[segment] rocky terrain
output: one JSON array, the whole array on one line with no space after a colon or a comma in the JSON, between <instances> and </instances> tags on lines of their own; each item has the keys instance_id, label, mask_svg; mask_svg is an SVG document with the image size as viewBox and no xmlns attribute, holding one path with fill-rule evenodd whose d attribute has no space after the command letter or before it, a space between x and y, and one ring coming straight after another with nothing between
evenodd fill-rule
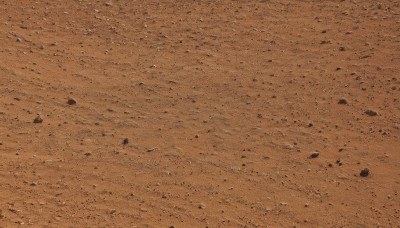
<instances>
[{"instance_id":1,"label":"rocky terrain","mask_svg":"<svg viewBox=\"0 0 400 228\"><path fill-rule=\"evenodd\" d=\"M323 227L400 227L400 1L344 0L338 1L290 0L176 0L72 0L0 1L0 227Z\"/></svg>"}]
</instances>

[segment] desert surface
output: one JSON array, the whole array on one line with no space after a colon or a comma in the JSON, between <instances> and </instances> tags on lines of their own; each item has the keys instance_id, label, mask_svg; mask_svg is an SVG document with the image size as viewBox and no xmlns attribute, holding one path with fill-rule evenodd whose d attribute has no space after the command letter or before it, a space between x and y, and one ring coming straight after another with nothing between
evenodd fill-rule
<instances>
[{"instance_id":1,"label":"desert surface","mask_svg":"<svg viewBox=\"0 0 400 228\"><path fill-rule=\"evenodd\" d=\"M143 0L28 0L10 1L0 0L0 227L263 227L400 227L400 0L343 0L292 0Z\"/></svg>"}]
</instances>

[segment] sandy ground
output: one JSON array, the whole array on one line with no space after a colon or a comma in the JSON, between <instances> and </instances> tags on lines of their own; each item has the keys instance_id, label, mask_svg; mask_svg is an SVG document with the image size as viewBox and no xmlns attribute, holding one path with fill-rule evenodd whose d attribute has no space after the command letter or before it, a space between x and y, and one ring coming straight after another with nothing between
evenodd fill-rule
<instances>
[{"instance_id":1,"label":"sandy ground","mask_svg":"<svg viewBox=\"0 0 400 228\"><path fill-rule=\"evenodd\" d=\"M0 227L32 226L37 227L369 227L400 227L400 2L395 0L290 1L286 0L177 0L69 0L26 0L12 1L0 0ZM368 177L360 176L360 170L369 168ZM312 152L318 152L315 158L309 158Z\"/></svg>"}]
</instances>

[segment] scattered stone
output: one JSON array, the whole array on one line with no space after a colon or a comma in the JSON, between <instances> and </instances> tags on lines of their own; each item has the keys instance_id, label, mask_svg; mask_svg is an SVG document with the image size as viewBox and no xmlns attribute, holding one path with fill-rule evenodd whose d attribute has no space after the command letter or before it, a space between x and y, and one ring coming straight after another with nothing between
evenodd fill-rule
<instances>
[{"instance_id":1,"label":"scattered stone","mask_svg":"<svg viewBox=\"0 0 400 228\"><path fill-rule=\"evenodd\" d=\"M42 123L43 121L42 117L39 115L33 120L33 123Z\"/></svg>"},{"instance_id":2,"label":"scattered stone","mask_svg":"<svg viewBox=\"0 0 400 228\"><path fill-rule=\"evenodd\" d=\"M77 103L75 99L71 98L69 98L67 102L69 105L75 105Z\"/></svg>"},{"instance_id":3,"label":"scattered stone","mask_svg":"<svg viewBox=\"0 0 400 228\"><path fill-rule=\"evenodd\" d=\"M37 186L38 184L38 182L33 182L32 181L31 186Z\"/></svg>"},{"instance_id":4,"label":"scattered stone","mask_svg":"<svg viewBox=\"0 0 400 228\"><path fill-rule=\"evenodd\" d=\"M16 41L18 42L22 42L22 39L19 37L17 37Z\"/></svg>"},{"instance_id":5,"label":"scattered stone","mask_svg":"<svg viewBox=\"0 0 400 228\"><path fill-rule=\"evenodd\" d=\"M344 47L341 47L340 46L339 51L345 51L348 50Z\"/></svg>"},{"instance_id":6,"label":"scattered stone","mask_svg":"<svg viewBox=\"0 0 400 228\"><path fill-rule=\"evenodd\" d=\"M87 152L83 155L87 156L91 156L93 154L91 152Z\"/></svg>"},{"instance_id":7,"label":"scattered stone","mask_svg":"<svg viewBox=\"0 0 400 228\"><path fill-rule=\"evenodd\" d=\"M344 104L342 105L348 104L347 100L345 99L339 99L338 104Z\"/></svg>"},{"instance_id":8,"label":"scattered stone","mask_svg":"<svg viewBox=\"0 0 400 228\"><path fill-rule=\"evenodd\" d=\"M339 157L336 161L336 165L337 164L340 166L342 166L343 163L342 162L340 158Z\"/></svg>"},{"instance_id":9,"label":"scattered stone","mask_svg":"<svg viewBox=\"0 0 400 228\"><path fill-rule=\"evenodd\" d=\"M114 214L118 211L115 209L110 209L109 212L110 214Z\"/></svg>"},{"instance_id":10,"label":"scattered stone","mask_svg":"<svg viewBox=\"0 0 400 228\"><path fill-rule=\"evenodd\" d=\"M362 177L367 177L369 174L369 169L367 168L365 168L361 170L360 175Z\"/></svg>"},{"instance_id":11,"label":"scattered stone","mask_svg":"<svg viewBox=\"0 0 400 228\"><path fill-rule=\"evenodd\" d=\"M159 148L155 147L153 148L147 149L147 152L151 152L158 149Z\"/></svg>"},{"instance_id":12,"label":"scattered stone","mask_svg":"<svg viewBox=\"0 0 400 228\"><path fill-rule=\"evenodd\" d=\"M17 214L19 211L20 213L20 211L12 207L9 207L8 210L13 213Z\"/></svg>"},{"instance_id":13,"label":"scattered stone","mask_svg":"<svg viewBox=\"0 0 400 228\"><path fill-rule=\"evenodd\" d=\"M319 156L319 152L312 152L309 157L310 158L317 158Z\"/></svg>"},{"instance_id":14,"label":"scattered stone","mask_svg":"<svg viewBox=\"0 0 400 228\"><path fill-rule=\"evenodd\" d=\"M366 114L370 116L376 116L377 114L378 113L372 110L368 110L364 112L366 113L364 114Z\"/></svg>"},{"instance_id":15,"label":"scattered stone","mask_svg":"<svg viewBox=\"0 0 400 228\"><path fill-rule=\"evenodd\" d=\"M303 206L308 207L309 207L309 203L307 203Z\"/></svg>"},{"instance_id":16,"label":"scattered stone","mask_svg":"<svg viewBox=\"0 0 400 228\"><path fill-rule=\"evenodd\" d=\"M199 209L205 209L205 207L206 207L204 203L200 203L198 206Z\"/></svg>"},{"instance_id":17,"label":"scattered stone","mask_svg":"<svg viewBox=\"0 0 400 228\"><path fill-rule=\"evenodd\" d=\"M129 139L127 138L125 138L122 143L122 144L127 145L129 143Z\"/></svg>"}]
</instances>

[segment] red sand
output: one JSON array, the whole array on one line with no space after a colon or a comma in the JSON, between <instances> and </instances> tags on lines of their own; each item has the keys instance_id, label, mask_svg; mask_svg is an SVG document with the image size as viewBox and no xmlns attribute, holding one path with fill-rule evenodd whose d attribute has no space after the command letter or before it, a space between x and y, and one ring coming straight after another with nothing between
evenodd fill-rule
<instances>
[{"instance_id":1,"label":"red sand","mask_svg":"<svg viewBox=\"0 0 400 228\"><path fill-rule=\"evenodd\" d=\"M0 86L1 92L0 122L0 227L31 225L35 227L262 227L400 227L400 206L400 77L400 5L398 1L310 1L266 0L250 1L206 0L198 1L134 0L4 1L0 5ZM366 178L359 175L364 167L370 170ZM308 158L313 151L320 152L317 158ZM44 122L32 123L39 114ZM68 98L74 98L77 104L69 105ZM375 116L367 115L368 109L377 112Z\"/></svg>"}]
</instances>

